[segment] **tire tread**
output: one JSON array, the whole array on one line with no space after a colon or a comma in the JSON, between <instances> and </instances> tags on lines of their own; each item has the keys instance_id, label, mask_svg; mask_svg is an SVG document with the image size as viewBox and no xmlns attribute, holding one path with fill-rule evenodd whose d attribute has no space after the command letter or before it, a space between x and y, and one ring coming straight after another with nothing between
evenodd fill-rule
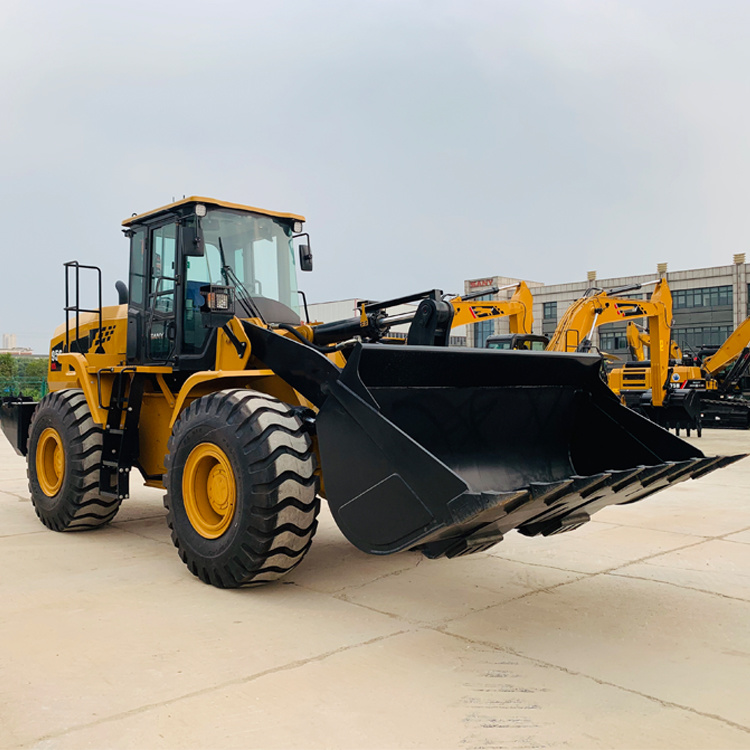
<instances>
[{"instance_id":1,"label":"tire tread","mask_svg":"<svg viewBox=\"0 0 750 750\"><path fill-rule=\"evenodd\" d=\"M165 463L167 470L167 493L164 499L172 540L190 571L202 580L222 588L257 585L271 582L287 574L300 563L309 549L316 530L320 501L317 495L316 457L310 439L298 417L291 412L288 405L266 394L245 389L233 389L215 393L195 400L179 417L169 441ZM175 492L169 477L175 472L174 457L191 426L214 416L226 424L246 463L234 471L241 471L251 487L246 496L237 500L247 505L242 516L242 526L229 556L218 563L193 551L185 533L180 530L183 520L178 523L176 514L182 503L181 493Z\"/></svg>"},{"instance_id":2,"label":"tire tread","mask_svg":"<svg viewBox=\"0 0 750 750\"><path fill-rule=\"evenodd\" d=\"M109 523L115 516L121 504L119 499L102 497L99 493L99 475L103 436L102 429L94 422L83 391L76 389L67 389L47 394L40 402L32 417L29 433L27 472L31 497L37 515L44 525L56 531L93 529ZM62 425L58 431L67 447L65 458L65 470L67 474L60 491L64 494L49 508L50 500L41 492L35 474L35 468L32 464L36 446L32 446L36 423L46 415L55 416Z\"/></svg>"}]
</instances>

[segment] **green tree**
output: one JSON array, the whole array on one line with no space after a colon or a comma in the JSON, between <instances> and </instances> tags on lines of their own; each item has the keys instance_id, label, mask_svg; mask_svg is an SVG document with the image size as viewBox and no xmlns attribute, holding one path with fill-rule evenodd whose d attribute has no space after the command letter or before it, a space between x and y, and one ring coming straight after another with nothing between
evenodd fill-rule
<instances>
[{"instance_id":1,"label":"green tree","mask_svg":"<svg viewBox=\"0 0 750 750\"><path fill-rule=\"evenodd\" d=\"M6 396L15 395L14 392L16 386L17 364L15 358L7 353L5 354L0 354L0 396Z\"/></svg>"},{"instance_id":2,"label":"green tree","mask_svg":"<svg viewBox=\"0 0 750 750\"><path fill-rule=\"evenodd\" d=\"M13 377L17 371L17 363L14 357L8 353L0 354L0 377Z\"/></svg>"},{"instance_id":3,"label":"green tree","mask_svg":"<svg viewBox=\"0 0 750 750\"><path fill-rule=\"evenodd\" d=\"M17 360L18 374L21 377L27 378L46 379L48 367L48 358L28 357L24 357Z\"/></svg>"},{"instance_id":4,"label":"green tree","mask_svg":"<svg viewBox=\"0 0 750 750\"><path fill-rule=\"evenodd\" d=\"M26 357L19 357L16 362L17 370L17 376L15 380L16 393L21 392L25 396L29 396L38 401L47 391L48 358Z\"/></svg>"}]
</instances>

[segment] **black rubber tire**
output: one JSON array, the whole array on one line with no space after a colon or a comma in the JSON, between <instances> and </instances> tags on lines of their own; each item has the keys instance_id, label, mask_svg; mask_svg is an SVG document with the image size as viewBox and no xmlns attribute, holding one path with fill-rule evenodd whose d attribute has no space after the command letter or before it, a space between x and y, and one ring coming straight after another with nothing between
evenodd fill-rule
<instances>
[{"instance_id":1,"label":"black rubber tire","mask_svg":"<svg viewBox=\"0 0 750 750\"><path fill-rule=\"evenodd\" d=\"M99 482L102 447L102 430L93 420L83 390L67 389L48 394L42 398L33 414L29 429L27 457L27 469L31 499L38 517L46 527L56 531L88 530L105 525L114 518L121 504L121 499L104 497L99 494ZM50 496L42 490L37 472L37 452L40 436L49 428L55 429L61 440L65 464L62 482L56 494Z\"/></svg>"},{"instance_id":2,"label":"black rubber tire","mask_svg":"<svg viewBox=\"0 0 750 750\"><path fill-rule=\"evenodd\" d=\"M245 389L222 391L197 399L179 416L168 444L165 485L167 491L164 500L173 541L181 557L192 573L205 582L221 588L231 588L269 583L282 577L300 563L310 546L317 527L317 516L320 506L315 456L310 438L299 419L286 404L265 394ZM183 475L186 462L195 447L204 444L215 445L224 453L230 464L236 487L236 505L230 525L218 538L207 538L196 530L188 517L183 496Z\"/></svg>"}]
</instances>

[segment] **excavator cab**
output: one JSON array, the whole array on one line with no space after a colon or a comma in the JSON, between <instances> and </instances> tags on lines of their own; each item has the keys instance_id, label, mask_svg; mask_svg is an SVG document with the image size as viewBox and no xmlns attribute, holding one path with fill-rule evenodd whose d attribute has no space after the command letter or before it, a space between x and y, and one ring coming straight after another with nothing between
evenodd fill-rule
<instances>
[{"instance_id":1,"label":"excavator cab","mask_svg":"<svg viewBox=\"0 0 750 750\"><path fill-rule=\"evenodd\" d=\"M491 349L506 350L539 351L545 351L549 343L549 339L546 335L523 334L496 334L488 337L485 343L485 348Z\"/></svg>"}]
</instances>

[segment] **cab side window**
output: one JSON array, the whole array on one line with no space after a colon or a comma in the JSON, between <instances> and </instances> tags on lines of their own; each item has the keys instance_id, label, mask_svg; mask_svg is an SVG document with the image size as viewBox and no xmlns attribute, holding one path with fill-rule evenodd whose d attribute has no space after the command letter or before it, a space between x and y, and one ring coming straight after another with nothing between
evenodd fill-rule
<instances>
[{"instance_id":1,"label":"cab side window","mask_svg":"<svg viewBox=\"0 0 750 750\"><path fill-rule=\"evenodd\" d=\"M153 305L154 309L163 312L170 312L174 310L175 267L176 233L177 225L173 223L153 230L152 234L151 251L151 277L150 292L154 301Z\"/></svg>"},{"instance_id":2,"label":"cab side window","mask_svg":"<svg viewBox=\"0 0 750 750\"><path fill-rule=\"evenodd\" d=\"M149 319L147 334L149 356L152 360L169 359L174 349L175 326L174 317L175 313L176 247L177 227L176 223L171 223L152 230L150 246L150 266L148 315Z\"/></svg>"},{"instance_id":3,"label":"cab side window","mask_svg":"<svg viewBox=\"0 0 750 750\"><path fill-rule=\"evenodd\" d=\"M140 308L144 307L144 297L146 286L146 271L147 267L146 260L146 229L143 227L139 227L134 230L131 238L130 279L130 303Z\"/></svg>"},{"instance_id":4,"label":"cab side window","mask_svg":"<svg viewBox=\"0 0 750 750\"><path fill-rule=\"evenodd\" d=\"M200 292L200 288L209 284L224 284L220 250L212 244L206 242L204 255L200 257L186 257L185 291L183 325L183 337L182 354L200 354L209 332L203 324L200 308L206 301Z\"/></svg>"}]
</instances>

